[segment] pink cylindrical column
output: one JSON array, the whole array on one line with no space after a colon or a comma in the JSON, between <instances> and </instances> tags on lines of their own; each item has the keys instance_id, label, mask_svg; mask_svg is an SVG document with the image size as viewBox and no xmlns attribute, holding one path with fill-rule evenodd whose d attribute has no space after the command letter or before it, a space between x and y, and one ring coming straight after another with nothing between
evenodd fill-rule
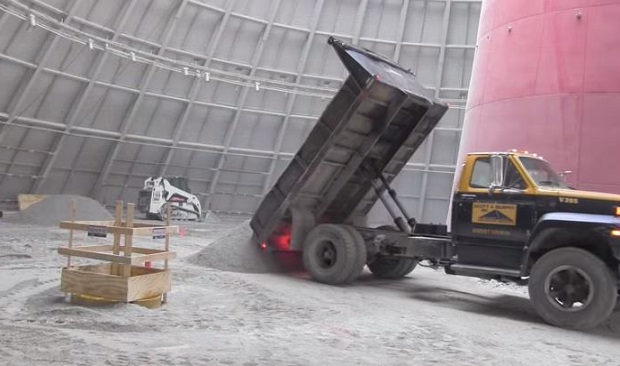
<instances>
[{"instance_id":1,"label":"pink cylindrical column","mask_svg":"<svg viewBox=\"0 0 620 366\"><path fill-rule=\"evenodd\" d=\"M620 54L620 0L484 0L483 4L475 59L459 156L475 151L504 151L512 148L539 153L557 169L574 171L568 177L568 182L580 189L620 193Z\"/></svg>"}]
</instances>

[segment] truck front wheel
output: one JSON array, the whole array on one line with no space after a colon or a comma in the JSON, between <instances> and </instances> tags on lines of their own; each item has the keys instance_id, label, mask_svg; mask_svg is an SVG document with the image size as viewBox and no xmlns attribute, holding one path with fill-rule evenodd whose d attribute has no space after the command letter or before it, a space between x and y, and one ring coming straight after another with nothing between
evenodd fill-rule
<instances>
[{"instance_id":1,"label":"truck front wheel","mask_svg":"<svg viewBox=\"0 0 620 366\"><path fill-rule=\"evenodd\" d=\"M343 284L355 280L363 268L365 263L366 249L363 239L353 228L349 228L343 225L324 224L316 227L309 233L304 243L303 252L303 261L306 271L311 275L313 279L319 282L334 285Z\"/></svg>"},{"instance_id":2,"label":"truck front wheel","mask_svg":"<svg viewBox=\"0 0 620 366\"><path fill-rule=\"evenodd\" d=\"M533 306L538 314L549 323L561 327L576 329L587 329L597 326L610 316L615 306L617 297L617 288L614 276L603 261L591 253L582 249L571 247L551 250L541 257L535 264L531 272L529 282L529 293Z\"/></svg>"}]
</instances>

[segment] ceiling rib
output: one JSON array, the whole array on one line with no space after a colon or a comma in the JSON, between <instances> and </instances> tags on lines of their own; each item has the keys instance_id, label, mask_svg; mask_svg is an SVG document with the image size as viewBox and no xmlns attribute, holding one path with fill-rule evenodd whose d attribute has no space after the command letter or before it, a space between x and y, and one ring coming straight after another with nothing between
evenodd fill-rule
<instances>
[{"instance_id":1,"label":"ceiling rib","mask_svg":"<svg viewBox=\"0 0 620 366\"><path fill-rule=\"evenodd\" d=\"M22 84L16 89L21 90L21 93L16 94L10 103L8 108L9 112L9 119L7 124L0 127L0 143L2 142L7 133L8 128L14 122L16 117L24 112L24 103L26 103L26 98L43 70L44 66L48 61L61 38L51 33L47 35L47 39L41 49L40 54L41 56L36 67L27 81L23 79ZM70 9L67 17L66 22L70 22L78 8L77 5L80 1L76 0L72 0L69 6ZM23 27L27 26L25 22L19 25ZM16 32L14 36L15 36L20 32Z\"/></svg>"},{"instance_id":2,"label":"ceiling rib","mask_svg":"<svg viewBox=\"0 0 620 366\"><path fill-rule=\"evenodd\" d=\"M245 88L241 91L241 95L237 104L237 109L230 125L227 129L224 141L224 150L218 160L217 167L212 179L206 199L205 206L207 209L212 201L214 192L221 174L221 170L224 166L226 154L230 148L233 137L241 116L241 111L246 102L250 88ZM251 69L249 75L253 77L256 72L256 66L260 60L265 47L266 41L270 33L281 2L281 0L275 0L272 4L269 21L265 27L262 35L254 50L251 62Z\"/></svg>"},{"instance_id":3,"label":"ceiling rib","mask_svg":"<svg viewBox=\"0 0 620 366\"><path fill-rule=\"evenodd\" d=\"M40 57L35 69L32 71L28 80L22 80L16 90L21 90L21 92L16 94L9 104L8 111L8 117L6 123L0 125L0 145L10 130L11 125L28 109L29 105L25 105L27 97L38 80L44 68L56 48L57 44L61 38L53 34L48 34L44 42L39 53ZM73 0L68 4L69 11L65 22L70 22L78 9L79 0ZM25 132L16 146L21 146L28 132ZM10 161L13 163L18 155L16 150L11 155ZM12 165L8 165L4 172L8 172L12 169ZM4 182L5 175L0 180L0 187ZM15 38L19 32L16 32L13 37ZM19 25L25 27L25 22ZM30 102L39 98L37 97Z\"/></svg>"},{"instance_id":4,"label":"ceiling rib","mask_svg":"<svg viewBox=\"0 0 620 366\"><path fill-rule=\"evenodd\" d=\"M114 143L112 148L109 152L104 163L100 174L91 192L91 196L101 200L103 191L102 190L103 186L106 181L122 144L125 139L131 125L135 118L144 98L146 90L149 86L156 69L153 65L149 65L146 75L142 77L139 94L135 99L120 127L121 132L120 141ZM157 53L160 57L164 53L179 19L187 4L187 0L183 0L178 5L177 12L171 12L168 19L166 27L163 33L161 46Z\"/></svg>"},{"instance_id":5,"label":"ceiling rib","mask_svg":"<svg viewBox=\"0 0 620 366\"><path fill-rule=\"evenodd\" d=\"M173 134L172 148L168 149L161 168L159 172L161 176L166 176L169 165L174 155L174 147L178 146L185 125L188 119L202 85L202 82L195 78L192 82L192 86L189 95L189 101L185 107L180 120L175 127ZM224 14L223 15L215 35L212 39L211 44L208 51L207 56L202 64L203 67L209 67L212 61L222 36L228 24L232 10L237 0L233 0L228 2L228 5ZM194 157L190 156L190 161Z\"/></svg>"},{"instance_id":6,"label":"ceiling rib","mask_svg":"<svg viewBox=\"0 0 620 366\"><path fill-rule=\"evenodd\" d=\"M271 186L274 179L273 175L281 150L285 134L289 124L296 99L296 95L292 94L287 96L285 115L283 122L279 130L274 149L267 176L265 178L262 190L263 195L267 193L268 190ZM297 72L295 83L299 82L306 67L310 50L313 43L316 31L324 5L324 0L318 0L315 5L311 21L310 29L298 63Z\"/></svg>"},{"instance_id":7,"label":"ceiling rib","mask_svg":"<svg viewBox=\"0 0 620 366\"><path fill-rule=\"evenodd\" d=\"M439 99L441 81L443 74L449 26L449 22L452 2L452 0L446 0L444 9L443 20L441 35L442 47L440 48L439 61L435 77L435 86L434 97ZM428 191L427 189L430 172L429 172L432 159L432 154L436 130L432 130L428 137L426 142L425 163L425 171L422 175L422 181L420 189L420 197L418 204L417 216L419 220L423 217L425 205L427 198Z\"/></svg>"},{"instance_id":8,"label":"ceiling rib","mask_svg":"<svg viewBox=\"0 0 620 366\"><path fill-rule=\"evenodd\" d=\"M78 122L78 117L95 84L94 82L98 79L103 68L110 54L106 52L102 52L96 63L91 68L92 71L89 82L83 86L78 98L75 99L66 123L65 132L70 132L72 127ZM52 152L45 160L38 174L40 178L36 182L33 188L33 193L40 193L58 156L60 148L63 146L68 135L66 134L61 134L56 137L51 150ZM112 37L112 41L116 41L120 32L124 27L135 6L137 0L132 0L129 2L125 2L126 6L119 9L120 19L115 32ZM85 145L81 144L80 150Z\"/></svg>"}]
</instances>

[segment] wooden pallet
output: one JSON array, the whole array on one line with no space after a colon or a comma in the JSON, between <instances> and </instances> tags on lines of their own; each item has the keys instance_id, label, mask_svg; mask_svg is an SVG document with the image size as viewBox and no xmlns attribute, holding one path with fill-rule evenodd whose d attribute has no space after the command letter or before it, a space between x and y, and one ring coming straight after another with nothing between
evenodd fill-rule
<instances>
[{"instance_id":1,"label":"wooden pallet","mask_svg":"<svg viewBox=\"0 0 620 366\"><path fill-rule=\"evenodd\" d=\"M171 274L167 264L177 255L169 250L170 235L179 233L179 226L171 226L168 220L164 226L147 223L134 222L135 205L131 203L127 204L126 220L123 222L123 201L117 201L114 221L61 221L58 227L69 230L69 247L58 247L58 253L67 257L67 266L62 269L61 280L61 291L72 295L72 299L88 299L92 301L98 300L102 302L144 302L152 305L154 299L161 298L164 303L167 299L167 295L171 288ZM73 246L74 231L86 231L90 237L107 237L109 233L113 238L113 243L107 245ZM133 236L150 236L154 239L164 239L164 249L141 248L133 246ZM85 258L107 262L102 264L71 266L72 257ZM151 262L164 261L164 268L151 268ZM75 217L75 203L72 207L72 217Z\"/></svg>"}]
</instances>

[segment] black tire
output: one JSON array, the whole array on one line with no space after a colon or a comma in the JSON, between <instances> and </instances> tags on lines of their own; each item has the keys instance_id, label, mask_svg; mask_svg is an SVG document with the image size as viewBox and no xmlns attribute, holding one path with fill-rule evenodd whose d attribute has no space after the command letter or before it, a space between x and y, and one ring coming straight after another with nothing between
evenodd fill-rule
<instances>
[{"instance_id":1,"label":"black tire","mask_svg":"<svg viewBox=\"0 0 620 366\"><path fill-rule=\"evenodd\" d=\"M375 277L383 279L396 279L404 277L413 271L417 265L417 260L406 258L378 257L368 263L369 269Z\"/></svg>"},{"instance_id":2,"label":"black tire","mask_svg":"<svg viewBox=\"0 0 620 366\"><path fill-rule=\"evenodd\" d=\"M574 329L588 329L597 326L609 317L615 307L617 298L617 288L616 281L612 273L603 261L591 253L582 249L571 247L553 250L542 256L534 265L531 272L529 282L529 295L536 312L547 322L556 326Z\"/></svg>"},{"instance_id":3,"label":"black tire","mask_svg":"<svg viewBox=\"0 0 620 366\"><path fill-rule=\"evenodd\" d=\"M316 227L310 232L304 243L303 252L303 261L306 271L318 282L334 285L343 284L355 278L355 274L359 274L361 271L359 251L366 249L363 242L359 242L357 237L348 229L343 225L324 224Z\"/></svg>"},{"instance_id":4,"label":"black tire","mask_svg":"<svg viewBox=\"0 0 620 366\"><path fill-rule=\"evenodd\" d=\"M418 261L412 259L402 258L378 257L368 263L368 267L375 277L383 279L396 279L404 277L413 271L417 265ZM376 229L396 232L400 230L394 226L388 225L378 226Z\"/></svg>"},{"instance_id":5,"label":"black tire","mask_svg":"<svg viewBox=\"0 0 620 366\"><path fill-rule=\"evenodd\" d=\"M407 263L407 265L403 267L400 277L404 277L411 273L416 267L419 261L411 259L406 259L408 260L401 260L405 263Z\"/></svg>"},{"instance_id":6,"label":"black tire","mask_svg":"<svg viewBox=\"0 0 620 366\"><path fill-rule=\"evenodd\" d=\"M366 264L367 260L367 249L366 244L362 236L354 227L350 226L344 226L345 229L349 231L355 241L357 245L357 256L354 267L355 269L345 281L345 283L349 283L355 281L361 274Z\"/></svg>"}]
</instances>

